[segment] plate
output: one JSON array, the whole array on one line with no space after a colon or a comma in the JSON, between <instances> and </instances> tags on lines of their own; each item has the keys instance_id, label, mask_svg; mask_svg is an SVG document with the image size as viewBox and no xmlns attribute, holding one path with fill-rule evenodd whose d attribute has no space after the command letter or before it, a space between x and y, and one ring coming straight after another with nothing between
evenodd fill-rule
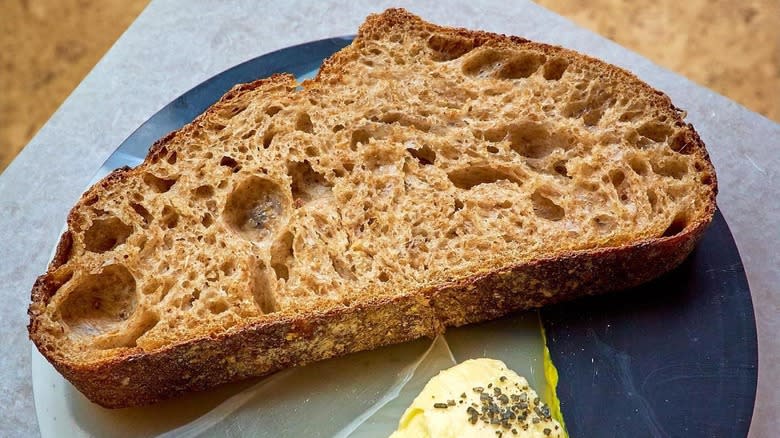
<instances>
[{"instance_id":1,"label":"plate","mask_svg":"<svg viewBox=\"0 0 780 438\"><path fill-rule=\"evenodd\" d=\"M439 370L469 357L490 356L502 359L521 374L525 374L541 394L548 392L541 365L542 342L539 319L547 334L547 346L559 373L558 394L566 424L572 436L730 436L746 436L752 414L757 380L757 348L755 323L749 288L734 240L720 212L691 256L677 270L634 290L584 299L453 331L431 343L423 340L335 359L275 374L271 377L233 384L148 407L110 411L91 404L67 382L33 349L32 373L37 414L42 436L158 435L187 436L222 434L258 436L297 427L309 436L379 436L392 429L402 412L425 381ZM286 71L300 79L313 77L324 58L350 43L351 37L339 37L294 46L247 61L209 79L167 105L129 136L101 167L93 182L120 166L140 164L153 141L193 120L234 85ZM263 394L281 386L285 388L284 412L271 416L280 405L263 405ZM298 409L305 409L304 421L291 422ZM332 417L333 399L339 399L340 416ZM317 421L318 414L332 425L332 431ZM348 374L351 384L335 384Z\"/></svg>"}]
</instances>

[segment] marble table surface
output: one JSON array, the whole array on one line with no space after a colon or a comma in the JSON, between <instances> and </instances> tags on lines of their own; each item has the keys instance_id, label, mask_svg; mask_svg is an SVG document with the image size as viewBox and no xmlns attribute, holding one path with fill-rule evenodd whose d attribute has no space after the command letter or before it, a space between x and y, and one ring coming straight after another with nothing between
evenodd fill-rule
<instances>
[{"instance_id":1,"label":"marble table surface","mask_svg":"<svg viewBox=\"0 0 780 438\"><path fill-rule=\"evenodd\" d=\"M0 181L0 327L3 348L0 363L0 436L37 436L38 432L31 382L31 347L26 331L29 290L36 276L44 270L68 211L102 162L132 131L167 103L199 83L236 64L286 46L333 36L352 34L367 14L393 6L402 6L434 22L510 34L569 47L628 68L650 84L668 93L677 106L685 109L707 145L718 173L720 188L718 203L732 230L744 262L753 296L759 339L759 381L757 398L750 436L772 436L780 426L780 395L773 386L780 381L780 259L780 231L775 223L780 217L780 184L777 180L780 167L780 125L659 66L528 1L472 0L425 2L398 1L350 2L342 0L267 2L244 1L158 0L150 4L1 176Z\"/></svg>"}]
</instances>

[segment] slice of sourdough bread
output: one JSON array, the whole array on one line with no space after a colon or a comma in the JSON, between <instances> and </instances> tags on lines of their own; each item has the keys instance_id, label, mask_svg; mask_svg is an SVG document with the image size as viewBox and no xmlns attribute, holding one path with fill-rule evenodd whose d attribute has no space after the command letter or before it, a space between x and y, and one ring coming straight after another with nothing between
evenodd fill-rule
<instances>
[{"instance_id":1,"label":"slice of sourdough bread","mask_svg":"<svg viewBox=\"0 0 780 438\"><path fill-rule=\"evenodd\" d=\"M514 37L435 26L396 8L368 18L352 45L328 58L316 79L298 85L292 76L280 75L235 87L194 122L158 141L139 167L119 169L88 190L73 209L53 262L33 286L29 333L42 354L88 398L106 407L140 406L182 393L339 355L436 334L449 327L498 317L509 312L636 285L668 271L684 259L713 217L717 181L702 141L667 97L622 69L568 50Z\"/></svg>"}]
</instances>

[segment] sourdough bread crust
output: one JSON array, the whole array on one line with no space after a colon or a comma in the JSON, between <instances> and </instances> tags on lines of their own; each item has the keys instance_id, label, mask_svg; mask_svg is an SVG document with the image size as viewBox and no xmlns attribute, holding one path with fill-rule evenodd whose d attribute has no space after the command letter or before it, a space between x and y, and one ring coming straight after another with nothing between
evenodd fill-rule
<instances>
[{"instance_id":1,"label":"sourdough bread crust","mask_svg":"<svg viewBox=\"0 0 780 438\"><path fill-rule=\"evenodd\" d=\"M630 245L572 252L477 274L440 286L403 295L350 303L323 311L278 318L232 329L218 335L200 338L150 351L130 350L126 355L87 363L71 362L44 340L37 319L55 292L67 279L55 274L55 269L67 262L71 247L71 231L80 227L74 212L115 180L130 177L143 171L144 165L164 155L166 144L197 129L209 113L217 111L241 94L262 86L295 87L294 77L278 74L270 78L236 86L216 104L192 123L156 142L143 164L134 169L119 169L88 190L68 217L68 230L61 237L56 254L47 273L38 278L32 290L29 331L30 337L45 357L70 381L92 401L106 407L115 408L148 404L189 391L206 389L222 383L270 373L288 367L440 333L448 326L456 326L498 317L517 310L533 308L582 296L612 291L634 286L658 276L680 264L689 253L713 218L717 188L714 171L700 137L689 123L684 146L706 161L710 175L711 196L706 212L680 232L671 236L646 240ZM653 95L657 105L670 109L682 124L681 111L673 106L667 96L643 83L626 71L565 49L532 42L521 38L433 26L402 10L389 10L380 15L370 17L360 31L359 38L369 39L393 27L425 26L435 31L460 36L467 49L483 45L510 46L523 45L589 63L597 63L605 75L615 76ZM347 49L326 60L316 80L305 82L304 87L326 87L329 79L343 74L344 65L352 55Z\"/></svg>"}]
</instances>

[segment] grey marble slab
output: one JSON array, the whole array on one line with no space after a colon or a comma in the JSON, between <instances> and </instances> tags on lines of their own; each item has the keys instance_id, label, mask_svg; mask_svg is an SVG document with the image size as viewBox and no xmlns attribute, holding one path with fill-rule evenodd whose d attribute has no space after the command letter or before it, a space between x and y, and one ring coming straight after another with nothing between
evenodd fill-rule
<instances>
[{"instance_id":1,"label":"grey marble slab","mask_svg":"<svg viewBox=\"0 0 780 438\"><path fill-rule=\"evenodd\" d=\"M3 349L0 361L0 436L34 436L38 434L30 374L30 345L26 334L28 294L35 277L44 270L67 213L101 163L138 126L168 102L204 80L240 62L289 45L354 32L367 14L400 5L434 22L506 33L570 47L628 68L650 84L667 92L678 106L688 110L688 116L708 146L720 180L719 204L731 227L745 264L755 306L759 337L759 389L750 436L773 436L780 427L780 395L774 387L780 380L780 297L778 293L780 232L776 223L780 216L780 204L777 178L780 165L780 126L617 45L527 1L471 0L354 2L331 0L312 2L293 0L282 2L156 0L149 5L2 175L0 179L0 328Z\"/></svg>"}]
</instances>

